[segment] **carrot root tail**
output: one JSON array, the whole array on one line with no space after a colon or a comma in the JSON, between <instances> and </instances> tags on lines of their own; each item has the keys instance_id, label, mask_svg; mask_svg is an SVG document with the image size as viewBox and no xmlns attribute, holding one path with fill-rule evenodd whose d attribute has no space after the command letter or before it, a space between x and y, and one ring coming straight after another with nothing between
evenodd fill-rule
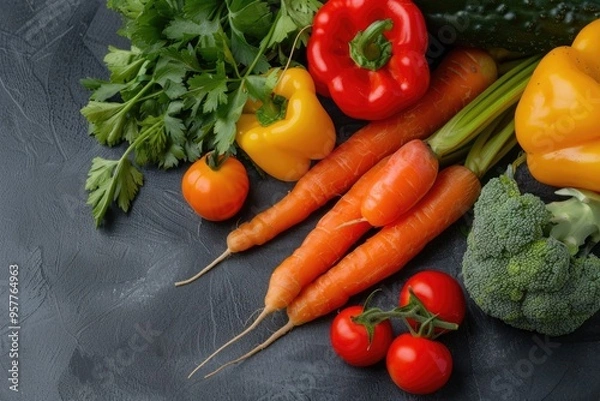
<instances>
[{"instance_id":1,"label":"carrot root tail","mask_svg":"<svg viewBox=\"0 0 600 401\"><path fill-rule=\"evenodd\" d=\"M272 334L269 338L245 354L222 365L218 368L212 372L203 377L208 378L218 373L222 370L229 366L233 365L242 361L254 355L262 350L266 348L270 345L293 329L294 325L293 321L288 321L288 323L283 326Z\"/></svg>"},{"instance_id":2,"label":"carrot root tail","mask_svg":"<svg viewBox=\"0 0 600 401\"><path fill-rule=\"evenodd\" d=\"M190 283L196 280L205 274L214 267L226 258L231 255L231 251L229 248L219 256L208 265L195 275L185 280L180 281L175 283L176 287L182 286Z\"/></svg>"},{"instance_id":3,"label":"carrot root tail","mask_svg":"<svg viewBox=\"0 0 600 401\"><path fill-rule=\"evenodd\" d=\"M193 375L208 362L213 358L219 353L226 348L237 341L250 332L260 324L267 316L273 312L272 310L264 308L251 325L217 349L210 355L191 372L188 377L189 378Z\"/></svg>"}]
</instances>

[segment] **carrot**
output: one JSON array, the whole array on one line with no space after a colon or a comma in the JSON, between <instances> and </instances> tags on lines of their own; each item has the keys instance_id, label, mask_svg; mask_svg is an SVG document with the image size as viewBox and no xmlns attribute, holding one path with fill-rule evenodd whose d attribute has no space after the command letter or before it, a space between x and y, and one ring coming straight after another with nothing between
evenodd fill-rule
<instances>
[{"instance_id":1,"label":"carrot","mask_svg":"<svg viewBox=\"0 0 600 401\"><path fill-rule=\"evenodd\" d=\"M530 73L537 65L538 57L530 57L519 62L516 66L505 73L432 135L423 141L413 140L404 145L392 155L387 167L380 172L381 177L366 194L362 207L363 218L375 226L383 226L410 208L414 201L424 194L435 178L439 162L447 163L449 155L452 159L458 154L463 154L465 148L470 149L464 165L479 176L515 145L510 138L514 130L508 122L512 119L516 105L530 77ZM362 219L358 219L341 225L354 224ZM400 185L401 190L396 189Z\"/></svg>"},{"instance_id":2,"label":"carrot","mask_svg":"<svg viewBox=\"0 0 600 401\"><path fill-rule=\"evenodd\" d=\"M287 308L288 322L266 340L244 355L223 365L206 376L211 376L227 366L242 361L265 348L294 328L314 320L327 314L344 305L350 297L361 292L398 272L430 242L461 217L473 205L479 194L481 185L478 177L465 166L453 165L440 171L434 184L428 193L407 213L403 214L397 221L383 228L349 253L334 266L303 289Z\"/></svg>"},{"instance_id":3,"label":"carrot","mask_svg":"<svg viewBox=\"0 0 600 401\"><path fill-rule=\"evenodd\" d=\"M316 164L297 182L292 190L278 202L260 213L248 222L242 224L227 236L227 250L193 277L175 284L186 284L200 277L230 255L265 243L289 228L301 222L331 199L344 193L362 175L383 158L391 154L411 139L424 139L433 133L498 78L495 60L484 50L459 48L450 52L432 73L429 89L416 104L388 119L370 122L333 150L327 157Z\"/></svg>"},{"instance_id":4,"label":"carrot","mask_svg":"<svg viewBox=\"0 0 600 401\"><path fill-rule=\"evenodd\" d=\"M288 307L288 314L295 324L308 322L326 314L345 304L351 296L359 293L387 278L398 271L421 251L431 241L467 212L473 205L479 194L481 185L478 177L466 167L459 165L453 165L440 171L433 187L410 212L401 216L399 220L382 229L345 257L335 266L308 286L303 291Z\"/></svg>"},{"instance_id":5,"label":"carrot","mask_svg":"<svg viewBox=\"0 0 600 401\"><path fill-rule=\"evenodd\" d=\"M360 201L364 193L387 163L389 156L379 162L360 178L340 200L320 220L317 225L307 236L301 245L273 271L265 299L265 309L274 311L287 307L303 288L327 270L345 254L372 226L366 223L357 225L341 230L337 228L341 222L360 216Z\"/></svg>"},{"instance_id":6,"label":"carrot","mask_svg":"<svg viewBox=\"0 0 600 401\"><path fill-rule=\"evenodd\" d=\"M255 328L269 315L287 307L303 288L327 270L347 252L372 226L366 222L357 223L340 230L339 225L345 221L357 219L360 215L360 208L362 197L366 189L372 186L372 182L387 163L389 156L379 162L360 178L318 222L314 229L309 233L300 246L273 271L264 301L264 308L251 325L246 329L221 346L204 360L190 375L191 375L224 349L235 342Z\"/></svg>"},{"instance_id":7,"label":"carrot","mask_svg":"<svg viewBox=\"0 0 600 401\"><path fill-rule=\"evenodd\" d=\"M425 195L434 183L438 173L439 163L436 156L424 141L416 139L405 144L398 150L392 154L385 166L379 173L372 185L365 193L361 206L361 216L373 226L378 227L384 226L394 221L411 208Z\"/></svg>"}]
</instances>

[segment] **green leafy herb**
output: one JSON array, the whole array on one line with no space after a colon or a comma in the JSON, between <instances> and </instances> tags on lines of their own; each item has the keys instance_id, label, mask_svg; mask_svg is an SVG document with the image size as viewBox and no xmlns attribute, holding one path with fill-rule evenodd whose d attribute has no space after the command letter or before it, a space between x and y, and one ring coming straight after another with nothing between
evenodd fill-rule
<instances>
[{"instance_id":1,"label":"green leafy herb","mask_svg":"<svg viewBox=\"0 0 600 401\"><path fill-rule=\"evenodd\" d=\"M123 21L118 33L129 40L130 48L125 50L110 45L104 59L109 79L85 78L80 83L91 92L88 104L80 110L89 123L90 133L102 146L124 145L124 152L119 160L109 160L99 157L93 159L85 187L89 194L88 199L96 225L101 225L112 203L127 213L143 182L142 166L151 165L164 169L176 167L182 162L192 162L206 152L214 151L218 154L233 154L237 151L234 143L237 122L248 99L267 100L277 82L277 74L269 71L296 61L297 50L306 45L308 35L306 28L323 2L314 0L108 0L107 7L121 15Z\"/></svg>"}]
</instances>

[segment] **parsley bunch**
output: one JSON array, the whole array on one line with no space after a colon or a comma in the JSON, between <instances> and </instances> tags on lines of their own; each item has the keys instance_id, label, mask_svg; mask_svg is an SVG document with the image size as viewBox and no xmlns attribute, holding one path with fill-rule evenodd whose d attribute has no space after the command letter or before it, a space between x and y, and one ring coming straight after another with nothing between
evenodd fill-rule
<instances>
[{"instance_id":1,"label":"parsley bunch","mask_svg":"<svg viewBox=\"0 0 600 401\"><path fill-rule=\"evenodd\" d=\"M139 167L151 164L163 169L175 167L182 161L194 161L209 150L218 155L235 153L236 124L248 99L260 100L269 97L276 83L276 73L268 71L295 61L289 58L293 50L304 47L308 38L306 30L322 2L314 0L108 0L107 7L119 13L124 21L118 33L130 40L130 49L109 46L104 62L110 74L108 80L89 78L82 80L82 84L91 91L89 102L80 110L90 125L90 133L102 145L111 146L125 144L122 156L116 160L94 157L85 185L96 226L101 225L109 208L114 201L126 213L143 183L143 175Z\"/></svg>"}]
</instances>

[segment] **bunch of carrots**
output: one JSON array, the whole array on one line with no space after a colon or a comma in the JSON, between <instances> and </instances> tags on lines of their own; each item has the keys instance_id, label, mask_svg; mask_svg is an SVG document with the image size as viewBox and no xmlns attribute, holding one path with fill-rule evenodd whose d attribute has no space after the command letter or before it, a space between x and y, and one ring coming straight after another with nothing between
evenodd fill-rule
<instances>
[{"instance_id":1,"label":"bunch of carrots","mask_svg":"<svg viewBox=\"0 0 600 401\"><path fill-rule=\"evenodd\" d=\"M210 355L190 373L190 377L217 354L255 328L269 315L285 310L289 321L254 349L211 372L207 377L262 350L295 327L329 314L345 304L350 297L370 288L399 271L427 245L470 209L479 196L482 175L516 144L512 119L514 108L537 61L531 57L498 78L496 61L484 50L459 48L451 51L433 72L429 89L416 104L388 119L368 123L303 176L283 199L231 232L228 237L226 251L196 275L175 285L180 286L194 281L229 256L265 243L301 221L339 195L343 194L331 209L327 211L297 249L273 270L261 312L253 323ZM371 231L372 235L350 252L350 248Z\"/></svg>"}]
</instances>

